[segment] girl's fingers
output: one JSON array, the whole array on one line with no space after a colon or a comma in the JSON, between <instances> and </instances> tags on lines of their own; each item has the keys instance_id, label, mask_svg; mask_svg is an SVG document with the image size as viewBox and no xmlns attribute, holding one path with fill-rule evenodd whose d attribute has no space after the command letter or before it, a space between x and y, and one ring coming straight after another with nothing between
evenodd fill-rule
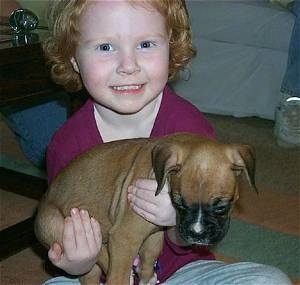
<instances>
[{"instance_id":1,"label":"girl's fingers","mask_svg":"<svg viewBox=\"0 0 300 285\"><path fill-rule=\"evenodd\" d=\"M75 231L72 218L70 217L66 217L65 220L64 224L63 237L63 241L64 251L66 252L75 251L73 250L77 248L75 237Z\"/></svg>"},{"instance_id":2,"label":"girl's fingers","mask_svg":"<svg viewBox=\"0 0 300 285\"><path fill-rule=\"evenodd\" d=\"M89 215L88 211L84 210L80 210L80 214L82 223L85 233L87 244L90 250L93 252L98 248L95 238L95 234L93 228L90 216Z\"/></svg>"},{"instance_id":3,"label":"girl's fingers","mask_svg":"<svg viewBox=\"0 0 300 285\"><path fill-rule=\"evenodd\" d=\"M135 186L138 188L142 188L140 189L148 190L151 194L151 192L155 192L157 187L157 181L153 179L137 179L135 183Z\"/></svg>"},{"instance_id":4,"label":"girl's fingers","mask_svg":"<svg viewBox=\"0 0 300 285\"><path fill-rule=\"evenodd\" d=\"M145 210L144 209L137 206L133 204L131 206L134 212L138 214L140 216L144 218L144 219L149 221L152 222L156 220L156 217L151 211Z\"/></svg>"},{"instance_id":5,"label":"girl's fingers","mask_svg":"<svg viewBox=\"0 0 300 285\"><path fill-rule=\"evenodd\" d=\"M101 249L102 243L102 237L100 225L96 219L92 217L91 218L91 224L93 229L94 235L95 240L98 251Z\"/></svg>"},{"instance_id":6,"label":"girl's fingers","mask_svg":"<svg viewBox=\"0 0 300 285\"><path fill-rule=\"evenodd\" d=\"M82 221L79 211L79 209L75 208L71 210L71 216L73 223L74 233L74 237L76 245L76 248L85 249L87 249L87 240L84 227Z\"/></svg>"},{"instance_id":7,"label":"girl's fingers","mask_svg":"<svg viewBox=\"0 0 300 285\"><path fill-rule=\"evenodd\" d=\"M54 243L51 247L48 252L48 256L51 262L55 265L59 264L62 258L62 250L61 246L57 243Z\"/></svg>"}]
</instances>

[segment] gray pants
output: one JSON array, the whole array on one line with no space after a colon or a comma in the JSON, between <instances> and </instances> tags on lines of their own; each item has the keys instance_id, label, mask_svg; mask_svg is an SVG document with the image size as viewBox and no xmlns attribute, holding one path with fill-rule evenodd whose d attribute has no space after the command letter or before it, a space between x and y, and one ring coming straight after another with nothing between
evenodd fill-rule
<instances>
[{"instance_id":1,"label":"gray pants","mask_svg":"<svg viewBox=\"0 0 300 285\"><path fill-rule=\"evenodd\" d=\"M293 285L286 275L278 269L270 266L248 262L244 262L229 264L219 261L196 261L186 265L173 274L166 282L160 284L173 285L216 285L214 284L223 285L279 285ZM63 277L56 277L45 282L44 285L79 285L78 279L70 279Z\"/></svg>"}]
</instances>

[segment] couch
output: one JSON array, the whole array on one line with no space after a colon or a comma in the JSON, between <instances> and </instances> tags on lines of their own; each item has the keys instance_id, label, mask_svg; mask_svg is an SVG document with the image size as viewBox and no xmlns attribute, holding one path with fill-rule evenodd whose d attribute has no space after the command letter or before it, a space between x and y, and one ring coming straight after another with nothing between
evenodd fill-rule
<instances>
[{"instance_id":1,"label":"couch","mask_svg":"<svg viewBox=\"0 0 300 285\"><path fill-rule=\"evenodd\" d=\"M276 107L281 97L280 88L286 65L289 43L294 21L294 15L286 8L267 0L221 1L212 0L208 1L194 0L187 0L187 6L190 14L190 18L193 31L194 43L198 51L197 57L193 60L189 71L184 71L181 76L184 79L172 85L178 93L192 102L203 112L241 117L252 116L273 120Z\"/></svg>"}]
</instances>

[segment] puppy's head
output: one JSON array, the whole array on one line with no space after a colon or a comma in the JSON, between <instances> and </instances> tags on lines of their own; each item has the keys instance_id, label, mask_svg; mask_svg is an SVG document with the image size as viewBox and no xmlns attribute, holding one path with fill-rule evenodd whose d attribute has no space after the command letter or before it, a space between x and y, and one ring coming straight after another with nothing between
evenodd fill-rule
<instances>
[{"instance_id":1,"label":"puppy's head","mask_svg":"<svg viewBox=\"0 0 300 285\"><path fill-rule=\"evenodd\" d=\"M177 230L182 239L191 244L211 245L217 243L224 237L228 230L232 208L239 195L239 189L247 187L256 190L254 179L255 163L254 151L251 147L244 145L228 145L219 143L211 140L207 140L197 136L192 136L191 139L183 142L168 142L159 144L152 150L152 158L153 168L158 184L156 195L158 195L166 181L170 184L170 194L172 201L177 213Z\"/></svg>"}]
</instances>

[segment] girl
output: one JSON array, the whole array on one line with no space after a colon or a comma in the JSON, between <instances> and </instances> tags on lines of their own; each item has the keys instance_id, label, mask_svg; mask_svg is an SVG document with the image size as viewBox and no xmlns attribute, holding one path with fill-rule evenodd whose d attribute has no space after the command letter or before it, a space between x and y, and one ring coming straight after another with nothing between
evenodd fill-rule
<instances>
[{"instance_id":1,"label":"girl","mask_svg":"<svg viewBox=\"0 0 300 285\"><path fill-rule=\"evenodd\" d=\"M45 44L45 51L52 65L52 74L55 81L64 86L69 91L76 91L84 87L90 97L81 109L72 116L55 134L48 149L47 158L47 166L49 183L53 180L60 170L79 154L98 144L119 139L139 137L157 137L176 132L184 131L197 133L214 138L214 130L200 111L191 104L177 95L168 87L167 82L175 78L195 54L191 39L191 32L185 5L183 0L109 1L64 0L51 2L52 35ZM246 284L251 281L255 284L290 284L286 276L274 268L249 263L230 265L214 261L214 257L206 247L184 247L169 227L165 232L165 241L163 250L158 260L157 273L158 282L165 282L169 284L206 284L216 282ZM88 272L94 264L101 247L101 232L99 224L83 209L72 209L69 217L65 219L63 245L55 243L50 249L48 255L53 264L73 275L79 275ZM164 195L154 196L156 181L139 178L128 190L128 199L134 211L149 221L162 226L173 226L175 222L175 211L169 198L167 184L164 188ZM60 277L45 283L59 282L68 284L79 280Z\"/></svg>"}]
</instances>

